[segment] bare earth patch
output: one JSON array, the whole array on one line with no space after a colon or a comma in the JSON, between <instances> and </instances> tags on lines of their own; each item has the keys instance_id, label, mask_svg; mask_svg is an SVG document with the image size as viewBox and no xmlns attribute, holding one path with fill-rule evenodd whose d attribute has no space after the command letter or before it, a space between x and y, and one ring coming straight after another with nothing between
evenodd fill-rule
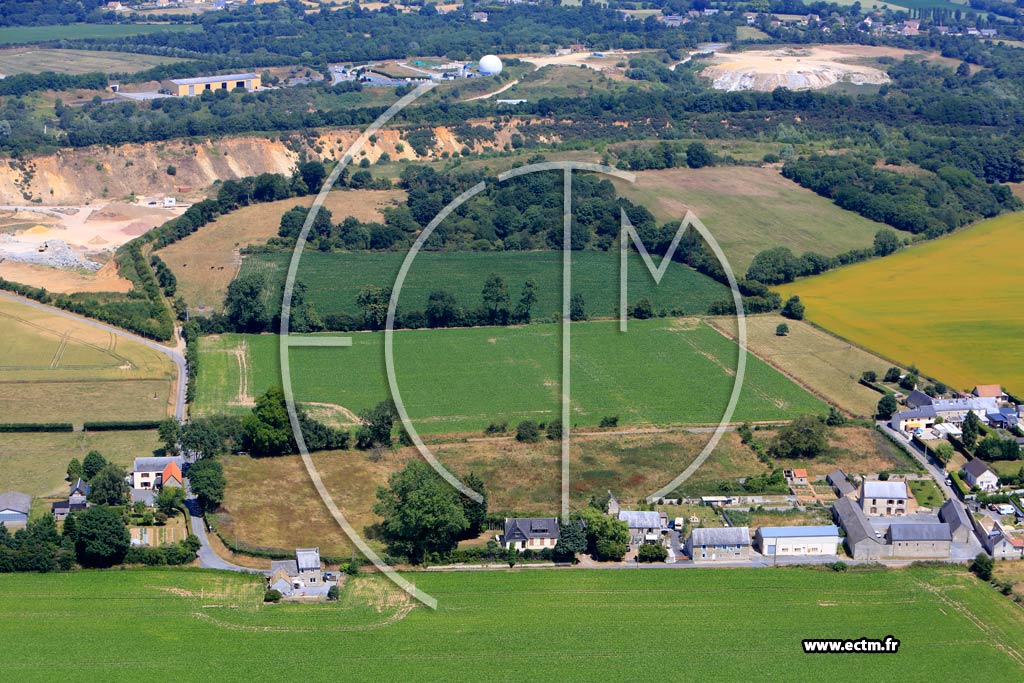
<instances>
[{"instance_id":1,"label":"bare earth patch","mask_svg":"<svg viewBox=\"0 0 1024 683\"><path fill-rule=\"evenodd\" d=\"M711 80L715 89L728 91L753 90L768 92L779 87L786 87L792 90L821 89L840 82L856 84L884 84L890 81L887 74L879 69L849 62L850 55L831 49L812 47L808 48L786 48L774 50L754 50L735 53L716 53L711 64L702 71L703 76Z\"/></svg>"}]
</instances>

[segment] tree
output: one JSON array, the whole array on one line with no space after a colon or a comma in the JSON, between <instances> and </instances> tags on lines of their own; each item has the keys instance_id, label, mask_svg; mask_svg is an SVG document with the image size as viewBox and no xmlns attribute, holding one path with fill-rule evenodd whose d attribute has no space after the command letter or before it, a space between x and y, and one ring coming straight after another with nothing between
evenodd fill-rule
<instances>
[{"instance_id":1,"label":"tree","mask_svg":"<svg viewBox=\"0 0 1024 683\"><path fill-rule=\"evenodd\" d=\"M664 562L668 556L667 548L662 543L645 543L638 548L637 559L640 562L650 563L657 562Z\"/></svg>"},{"instance_id":2,"label":"tree","mask_svg":"<svg viewBox=\"0 0 1024 683\"><path fill-rule=\"evenodd\" d=\"M164 445L166 452L171 453L176 451L181 435L181 426L177 419L173 418L167 418L158 424L158 436L160 440Z\"/></svg>"},{"instance_id":3,"label":"tree","mask_svg":"<svg viewBox=\"0 0 1024 683\"><path fill-rule=\"evenodd\" d=\"M379 330L385 327L392 290L388 287L366 286L361 289L356 300L356 305L361 311L362 325L366 328L372 330Z\"/></svg>"},{"instance_id":4,"label":"tree","mask_svg":"<svg viewBox=\"0 0 1024 683\"><path fill-rule=\"evenodd\" d=\"M898 250L901 244L899 239L895 232L888 228L882 228L876 232L874 239L874 251L877 256L886 256Z\"/></svg>"},{"instance_id":5,"label":"tree","mask_svg":"<svg viewBox=\"0 0 1024 683\"><path fill-rule=\"evenodd\" d=\"M459 496L468 525L467 534L471 536L477 536L485 529L487 518L487 495L484 483L480 477L473 472L465 477L463 482L468 488L482 495L482 502L477 502L466 496Z\"/></svg>"},{"instance_id":6,"label":"tree","mask_svg":"<svg viewBox=\"0 0 1024 683\"><path fill-rule=\"evenodd\" d=\"M156 497L156 506L159 511L169 517L175 516L178 511L183 511L185 506L185 496L184 489L180 487L163 486Z\"/></svg>"},{"instance_id":7,"label":"tree","mask_svg":"<svg viewBox=\"0 0 1024 683\"><path fill-rule=\"evenodd\" d=\"M107 461L98 451L92 450L85 457L82 464L82 474L83 478L89 481L102 469L107 465Z\"/></svg>"},{"instance_id":8,"label":"tree","mask_svg":"<svg viewBox=\"0 0 1024 683\"><path fill-rule=\"evenodd\" d=\"M686 154L686 161L688 166L695 169L714 165L715 161L714 157L707 149L703 143L697 142L693 142L687 147Z\"/></svg>"},{"instance_id":9,"label":"tree","mask_svg":"<svg viewBox=\"0 0 1024 683\"><path fill-rule=\"evenodd\" d=\"M223 499L226 485L222 464L216 458L204 458L191 466L189 470L189 478L191 490L197 497L200 506L203 511L214 510Z\"/></svg>"},{"instance_id":10,"label":"tree","mask_svg":"<svg viewBox=\"0 0 1024 683\"><path fill-rule=\"evenodd\" d=\"M531 279L524 283L519 300L514 313L515 320L520 323L530 323L532 318L532 309L535 304L537 299L536 292L536 283Z\"/></svg>"},{"instance_id":11,"label":"tree","mask_svg":"<svg viewBox=\"0 0 1024 683\"><path fill-rule=\"evenodd\" d=\"M524 420L517 425L516 432L516 440L525 443L535 443L540 440L540 432L537 422L530 420Z\"/></svg>"},{"instance_id":12,"label":"tree","mask_svg":"<svg viewBox=\"0 0 1024 683\"><path fill-rule=\"evenodd\" d=\"M655 314L652 303L649 298L644 297L635 303L630 309L629 313L631 317L642 320L652 318Z\"/></svg>"},{"instance_id":13,"label":"tree","mask_svg":"<svg viewBox=\"0 0 1024 683\"><path fill-rule=\"evenodd\" d=\"M118 511L104 505L98 505L77 514L75 551L78 562L84 567L108 567L121 562L130 545L131 540L130 535Z\"/></svg>"},{"instance_id":14,"label":"tree","mask_svg":"<svg viewBox=\"0 0 1024 683\"><path fill-rule=\"evenodd\" d=\"M779 323L776 328L776 336L787 336L790 330L786 323Z\"/></svg>"},{"instance_id":15,"label":"tree","mask_svg":"<svg viewBox=\"0 0 1024 683\"><path fill-rule=\"evenodd\" d=\"M993 574L994 564L993 558L984 552L979 552L970 565L969 569L978 576L981 580L986 581L991 580Z\"/></svg>"},{"instance_id":16,"label":"tree","mask_svg":"<svg viewBox=\"0 0 1024 683\"><path fill-rule=\"evenodd\" d=\"M962 425L962 435L961 439L964 445L969 449L973 449L981 432L981 421L973 411L968 413Z\"/></svg>"},{"instance_id":17,"label":"tree","mask_svg":"<svg viewBox=\"0 0 1024 683\"><path fill-rule=\"evenodd\" d=\"M508 323L510 318L510 300L507 286L503 278L493 272L487 279L482 291L482 298L484 314L488 323L493 324L504 325Z\"/></svg>"},{"instance_id":18,"label":"tree","mask_svg":"<svg viewBox=\"0 0 1024 683\"><path fill-rule=\"evenodd\" d=\"M829 430L826 424L816 416L806 415L797 418L779 430L769 449L771 455L779 459L798 458L813 458L825 452L828 447Z\"/></svg>"},{"instance_id":19,"label":"tree","mask_svg":"<svg viewBox=\"0 0 1024 683\"><path fill-rule=\"evenodd\" d=\"M433 328L442 327L447 327L457 324L462 317L462 310L454 296L450 292L443 290L434 290L429 293L426 308L424 312L426 317L428 326Z\"/></svg>"},{"instance_id":20,"label":"tree","mask_svg":"<svg viewBox=\"0 0 1024 683\"><path fill-rule=\"evenodd\" d=\"M605 514L603 509L599 509L590 505L573 519L581 519L585 526L588 552L597 561L620 561L625 555L629 539L628 525L623 521Z\"/></svg>"},{"instance_id":21,"label":"tree","mask_svg":"<svg viewBox=\"0 0 1024 683\"><path fill-rule=\"evenodd\" d=\"M974 451L975 456L987 461L1004 460L1019 460L1021 455L1020 447L1016 441L1011 439L1004 439L994 434L990 434L983 439L977 446Z\"/></svg>"},{"instance_id":22,"label":"tree","mask_svg":"<svg viewBox=\"0 0 1024 683\"><path fill-rule=\"evenodd\" d=\"M892 383L898 382L902 373L899 368L895 367L890 367L886 372L883 382Z\"/></svg>"},{"instance_id":23,"label":"tree","mask_svg":"<svg viewBox=\"0 0 1024 683\"><path fill-rule=\"evenodd\" d=\"M393 442L392 432L397 411L392 400L386 400L379 403L371 409L361 412L360 417L363 423L356 432L356 447L363 450L380 447L391 447Z\"/></svg>"},{"instance_id":24,"label":"tree","mask_svg":"<svg viewBox=\"0 0 1024 683\"><path fill-rule=\"evenodd\" d=\"M841 426L846 423L846 418L841 411L840 411L834 406L830 406L828 415L825 419L825 423L827 426L834 427Z\"/></svg>"},{"instance_id":25,"label":"tree","mask_svg":"<svg viewBox=\"0 0 1024 683\"><path fill-rule=\"evenodd\" d=\"M518 552L514 546L515 545L510 544L507 549L506 554L506 560L509 568L513 568L518 562Z\"/></svg>"},{"instance_id":26,"label":"tree","mask_svg":"<svg viewBox=\"0 0 1024 683\"><path fill-rule=\"evenodd\" d=\"M571 321L583 321L587 320L587 316L585 308L585 303L583 295L579 293L573 293L570 299L570 306L569 315Z\"/></svg>"},{"instance_id":27,"label":"tree","mask_svg":"<svg viewBox=\"0 0 1024 683\"><path fill-rule=\"evenodd\" d=\"M891 394L886 393L879 401L877 405L876 413L877 419L887 420L891 418L894 413L898 410L898 406L895 397Z\"/></svg>"},{"instance_id":28,"label":"tree","mask_svg":"<svg viewBox=\"0 0 1024 683\"><path fill-rule=\"evenodd\" d=\"M278 603L283 598L282 594L278 590L274 589L268 589L264 595L264 602L273 603Z\"/></svg>"},{"instance_id":29,"label":"tree","mask_svg":"<svg viewBox=\"0 0 1024 683\"><path fill-rule=\"evenodd\" d=\"M579 518L559 523L559 538L553 551L556 560L563 562L571 561L575 559L576 554L585 552L587 548L587 538Z\"/></svg>"},{"instance_id":30,"label":"tree","mask_svg":"<svg viewBox=\"0 0 1024 683\"><path fill-rule=\"evenodd\" d=\"M872 383L877 382L877 374L874 370L869 370L862 373L862 379L867 382Z\"/></svg>"},{"instance_id":31,"label":"tree","mask_svg":"<svg viewBox=\"0 0 1024 683\"><path fill-rule=\"evenodd\" d=\"M562 421L560 418L551 421L547 426L546 431L546 435L549 440L560 441L563 435L563 428Z\"/></svg>"},{"instance_id":32,"label":"tree","mask_svg":"<svg viewBox=\"0 0 1024 683\"><path fill-rule=\"evenodd\" d=\"M446 482L427 464L419 460L411 460L404 469L391 475L387 487L377 488L377 502L373 512L382 518L382 533L391 553L405 557L415 563L423 563L429 553L448 553L455 547L458 539L469 527L458 492Z\"/></svg>"},{"instance_id":33,"label":"tree","mask_svg":"<svg viewBox=\"0 0 1024 683\"><path fill-rule=\"evenodd\" d=\"M268 329L270 321L270 314L264 301L264 293L266 286L266 279L263 273L256 271L244 271L229 284L224 303L226 316L236 330L246 332L262 332Z\"/></svg>"},{"instance_id":34,"label":"tree","mask_svg":"<svg viewBox=\"0 0 1024 683\"><path fill-rule=\"evenodd\" d=\"M328 601L337 601L340 596L340 590L337 584L331 585L328 591L327 596Z\"/></svg>"},{"instance_id":35,"label":"tree","mask_svg":"<svg viewBox=\"0 0 1024 683\"><path fill-rule=\"evenodd\" d=\"M295 446L283 390L279 387L271 387L263 395L258 398L251 414L245 417L242 425L243 443L253 456L275 456L294 452Z\"/></svg>"},{"instance_id":36,"label":"tree","mask_svg":"<svg viewBox=\"0 0 1024 683\"><path fill-rule=\"evenodd\" d=\"M187 455L200 459L211 457L220 453L225 449L222 436L209 420L199 419L190 422L181 428L180 442L182 450Z\"/></svg>"},{"instance_id":37,"label":"tree","mask_svg":"<svg viewBox=\"0 0 1024 683\"><path fill-rule=\"evenodd\" d=\"M95 505L120 506L126 503L128 492L128 486L125 480L126 476L125 471L117 465L111 463L106 465L90 481L90 490L87 499Z\"/></svg>"},{"instance_id":38,"label":"tree","mask_svg":"<svg viewBox=\"0 0 1024 683\"><path fill-rule=\"evenodd\" d=\"M67 478L69 481L73 482L82 477L84 472L82 463L77 458L73 458L69 463L66 470Z\"/></svg>"},{"instance_id":39,"label":"tree","mask_svg":"<svg viewBox=\"0 0 1024 683\"><path fill-rule=\"evenodd\" d=\"M944 466L948 463L954 452L952 444L947 441L941 441L935 446L934 451L935 456Z\"/></svg>"},{"instance_id":40,"label":"tree","mask_svg":"<svg viewBox=\"0 0 1024 683\"><path fill-rule=\"evenodd\" d=\"M800 296L792 296L786 301L781 310L781 315L784 317L795 320L803 320L805 313L805 308L799 297Z\"/></svg>"}]
</instances>

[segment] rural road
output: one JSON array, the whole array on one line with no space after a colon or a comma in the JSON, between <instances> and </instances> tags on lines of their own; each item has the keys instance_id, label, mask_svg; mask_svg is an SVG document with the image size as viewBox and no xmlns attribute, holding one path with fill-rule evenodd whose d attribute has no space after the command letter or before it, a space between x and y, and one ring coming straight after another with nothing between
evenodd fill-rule
<instances>
[{"instance_id":1,"label":"rural road","mask_svg":"<svg viewBox=\"0 0 1024 683\"><path fill-rule=\"evenodd\" d=\"M177 390L175 400L175 416L179 421L183 421L185 417L185 408L186 386L188 376L186 362L179 343L179 348L172 348L107 324L23 297L4 291L0 291L0 297L66 318L78 321L90 326L142 344L167 356L173 361L176 367L178 376L176 384Z\"/></svg>"},{"instance_id":2,"label":"rural road","mask_svg":"<svg viewBox=\"0 0 1024 683\"><path fill-rule=\"evenodd\" d=\"M190 513L192 532L199 540L202 545L197 553L201 568L205 568L248 573L264 573L256 570L233 564L223 559L215 553L209 542L205 522L195 497L191 496L185 501Z\"/></svg>"},{"instance_id":3,"label":"rural road","mask_svg":"<svg viewBox=\"0 0 1024 683\"><path fill-rule=\"evenodd\" d=\"M924 453L920 451L900 433L892 429L888 422L878 421L876 425L890 436L922 466L934 480L946 499L958 499L951 486L946 485L946 474L933 464Z\"/></svg>"}]
</instances>

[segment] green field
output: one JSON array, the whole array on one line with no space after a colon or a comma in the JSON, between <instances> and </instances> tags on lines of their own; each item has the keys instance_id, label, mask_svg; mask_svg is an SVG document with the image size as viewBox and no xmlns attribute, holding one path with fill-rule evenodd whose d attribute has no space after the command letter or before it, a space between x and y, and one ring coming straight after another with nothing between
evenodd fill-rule
<instances>
[{"instance_id":1,"label":"green field","mask_svg":"<svg viewBox=\"0 0 1024 683\"><path fill-rule=\"evenodd\" d=\"M347 583L337 604L261 606L259 578L203 571L162 569L42 575L0 575L0 622L5 676L20 683L87 677L108 682L151 680L283 681L493 681L498 682L679 680L685 671L713 672L717 681L855 682L874 681L987 683L1020 680L1024 674L1024 621L1017 606L958 567L842 573L804 569L593 570L432 573L409 574L419 588L439 599L437 611L412 606L379 578L363 576ZM890 634L902 642L898 654L804 655L802 638L884 638Z\"/></svg>"},{"instance_id":2,"label":"green field","mask_svg":"<svg viewBox=\"0 0 1024 683\"><path fill-rule=\"evenodd\" d=\"M899 252L888 257L865 262L779 287L782 296L799 295L805 304L807 319L853 342L903 364L916 364L925 375L934 377L957 389L969 389L978 384L1000 384L1012 393L1024 393L1024 349L1019 340L1024 324L1024 290L1021 286L1019 252L1024 243L1024 211L987 220L955 233Z\"/></svg>"},{"instance_id":3,"label":"green field","mask_svg":"<svg viewBox=\"0 0 1024 683\"><path fill-rule=\"evenodd\" d=\"M0 51L0 73L7 74L51 72L74 74L81 74L94 72L113 73L132 73L160 65L180 62L185 60L175 58L122 52L24 47Z\"/></svg>"},{"instance_id":4,"label":"green field","mask_svg":"<svg viewBox=\"0 0 1024 683\"><path fill-rule=\"evenodd\" d=\"M47 42L68 39L97 38L112 38L169 31L200 31L200 26L185 24L137 24L74 24L59 26L26 26L0 28L0 45L8 45Z\"/></svg>"},{"instance_id":5,"label":"green field","mask_svg":"<svg viewBox=\"0 0 1024 683\"><path fill-rule=\"evenodd\" d=\"M622 424L710 424L720 419L732 387L738 349L733 342L696 320L657 319L631 322L628 334L619 334L617 322L605 321L572 325L572 385L574 424L596 426L602 416L618 415ZM480 430L494 420L551 419L559 414L560 378L560 325L535 324L526 326L399 331L395 333L395 371L408 413L423 433ZM292 375L297 399L358 412L388 397L383 351L383 333L355 333L352 348L300 348L291 350ZM202 338L195 410L201 414L248 411L253 398L270 386L280 384L278 337L271 335L224 335ZM777 420L825 410L824 404L761 361L748 356L746 379L734 420Z\"/></svg>"},{"instance_id":6,"label":"green field","mask_svg":"<svg viewBox=\"0 0 1024 683\"><path fill-rule=\"evenodd\" d=\"M534 252L422 252L417 255L404 283L400 305L401 310L423 310L431 290L444 289L454 294L462 306L471 310L480 306L483 285L490 274L499 274L507 281L513 304L517 300L523 283L530 278L536 282L538 300L533 310L535 318L560 316L562 292L562 253L552 251ZM359 312L355 302L360 289L367 285L392 287L406 254L394 252L372 253L324 253L308 250L302 255L297 278L308 286L308 296L321 316L342 313L355 314ZM657 309L674 310L686 315L705 313L710 303L732 297L727 287L676 262L670 265L660 285L655 284L638 254L632 254L629 270L629 303L648 297ZM581 251L573 253L572 289L584 295L588 315L606 317L619 315L619 252ZM242 273L255 270L267 273L271 285L267 294L267 304L276 312L280 308L282 287L291 254L259 254L245 257Z\"/></svg>"}]
</instances>

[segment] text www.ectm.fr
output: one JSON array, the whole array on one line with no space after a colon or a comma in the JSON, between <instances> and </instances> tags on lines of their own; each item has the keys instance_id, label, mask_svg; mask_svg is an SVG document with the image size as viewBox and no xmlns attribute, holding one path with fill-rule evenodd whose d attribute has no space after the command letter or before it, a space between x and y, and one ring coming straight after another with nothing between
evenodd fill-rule
<instances>
[{"instance_id":1,"label":"text www.ectm.fr","mask_svg":"<svg viewBox=\"0 0 1024 683\"><path fill-rule=\"evenodd\" d=\"M805 653L885 653L893 654L898 652L900 641L891 636L887 636L883 639L860 638L856 639L806 639L801 642Z\"/></svg>"}]
</instances>

